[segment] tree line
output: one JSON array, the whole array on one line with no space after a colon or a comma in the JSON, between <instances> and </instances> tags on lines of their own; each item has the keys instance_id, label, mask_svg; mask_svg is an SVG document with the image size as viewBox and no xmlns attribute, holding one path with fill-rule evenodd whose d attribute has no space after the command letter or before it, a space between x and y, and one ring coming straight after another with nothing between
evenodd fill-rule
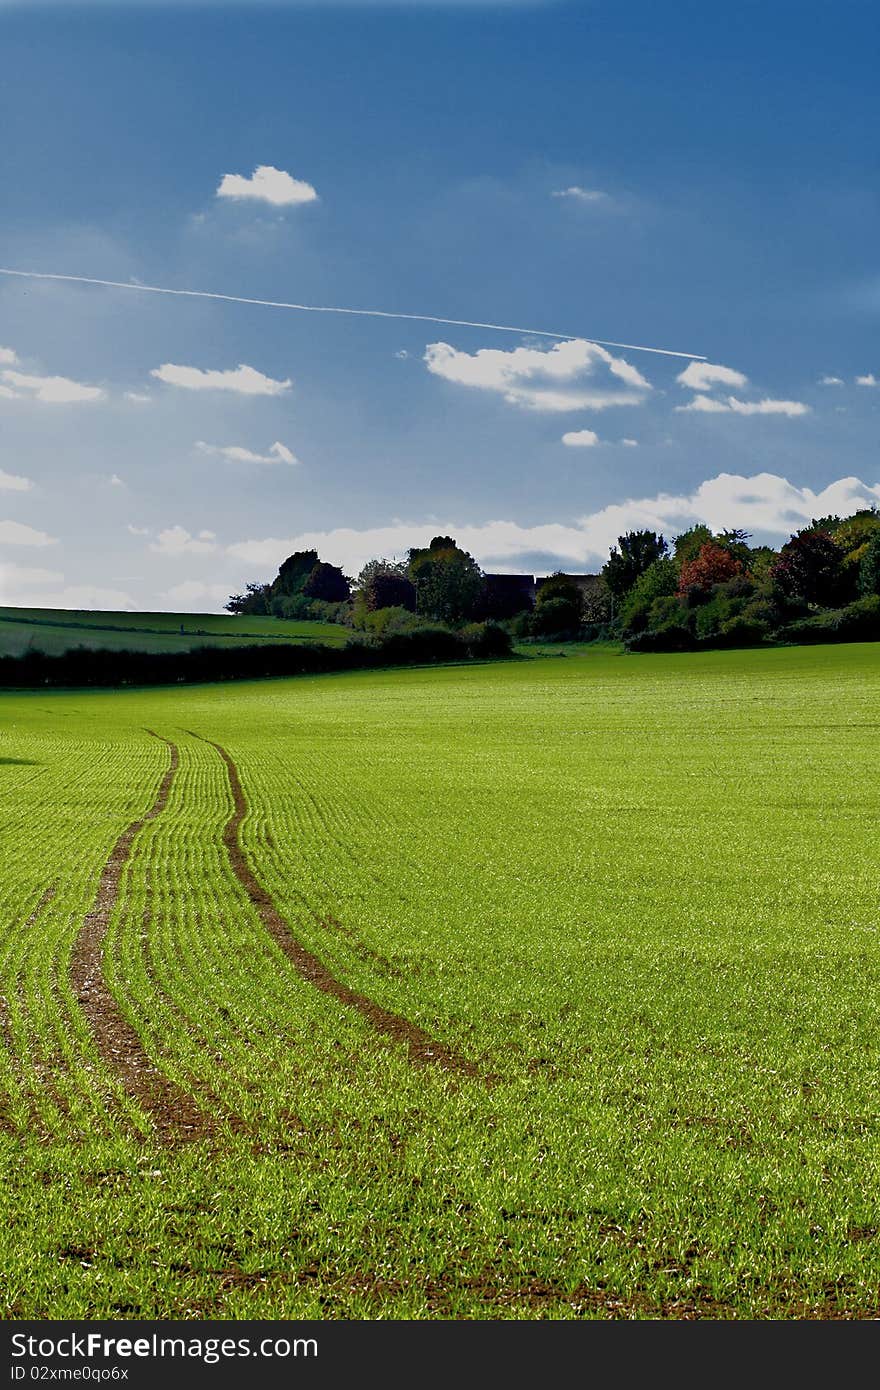
<instances>
[{"instance_id":1,"label":"tree line","mask_svg":"<svg viewBox=\"0 0 880 1390\"><path fill-rule=\"evenodd\" d=\"M618 637L633 651L688 650L702 646L753 645L768 642L807 642L880 638L880 510L868 507L846 517L822 516L792 535L780 549L751 544L749 533L735 528L714 532L706 525L693 526L669 542L654 530L633 530L619 536L598 576L573 576L558 572L534 584L531 576L487 575L452 536L435 536L427 547L410 549L405 560L372 559L353 580L311 550L299 551L284 560L273 582L250 584L226 604L228 612L340 622L369 642L423 629L458 632L470 625L498 627L512 639L560 641Z\"/></svg>"},{"instance_id":2,"label":"tree line","mask_svg":"<svg viewBox=\"0 0 880 1390\"><path fill-rule=\"evenodd\" d=\"M798 531L777 551L767 546L750 546L748 533L735 529L715 533L701 524L676 537L670 549L663 536L645 529L621 536L601 574L616 607L616 625L631 651L691 650L703 646L743 646L774 642L811 642L880 639L880 511L869 507L847 517L823 516Z\"/></svg>"},{"instance_id":3,"label":"tree line","mask_svg":"<svg viewBox=\"0 0 880 1390\"><path fill-rule=\"evenodd\" d=\"M410 549L405 560L371 559L353 580L339 568L321 561L316 550L297 551L283 562L273 582L247 584L244 593L230 596L226 610L241 615L271 615L284 619L307 619L341 623L369 638L382 638L398 632L410 632L430 623L456 631L466 624L503 624L510 634L519 638L579 636L585 621L606 622L610 607L607 593L593 610L582 591L571 578L559 572L541 581L535 595L532 577L485 574L472 555L447 534L434 537L427 547Z\"/></svg>"}]
</instances>

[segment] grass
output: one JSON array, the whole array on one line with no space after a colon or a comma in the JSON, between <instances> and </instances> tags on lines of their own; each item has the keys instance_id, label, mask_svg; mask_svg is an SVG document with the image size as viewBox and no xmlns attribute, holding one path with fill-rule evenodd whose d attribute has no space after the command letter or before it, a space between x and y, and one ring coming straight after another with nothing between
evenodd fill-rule
<instances>
[{"instance_id":1,"label":"grass","mask_svg":"<svg viewBox=\"0 0 880 1390\"><path fill-rule=\"evenodd\" d=\"M1 1147L7 1166L0 1237L6 1317L331 1318L877 1317L880 1276L880 1113L880 903L877 863L879 647L868 645L635 658L599 648L568 659L321 677L172 692L0 695L0 952L5 988ZM168 749L147 728L178 745L180 762L165 808L136 834L105 944L105 970L122 1012L161 1072L197 1099L213 1123L194 1143L168 1142L101 1052L70 985L70 955L107 859L123 827L149 810L169 762ZM248 805L240 836L249 863L300 941L344 984L465 1055L477 1078L412 1065L407 1048L307 981L271 936L231 867L223 836L234 806L222 757L192 732L222 744L236 762Z\"/></svg>"},{"instance_id":2,"label":"grass","mask_svg":"<svg viewBox=\"0 0 880 1390\"><path fill-rule=\"evenodd\" d=\"M17 656L30 649L56 655L75 647L155 652L189 650L202 646L249 645L270 641L316 641L337 645L345 641L348 634L339 624L224 614L162 613L84 610L33 609L0 607L0 656Z\"/></svg>"}]
</instances>

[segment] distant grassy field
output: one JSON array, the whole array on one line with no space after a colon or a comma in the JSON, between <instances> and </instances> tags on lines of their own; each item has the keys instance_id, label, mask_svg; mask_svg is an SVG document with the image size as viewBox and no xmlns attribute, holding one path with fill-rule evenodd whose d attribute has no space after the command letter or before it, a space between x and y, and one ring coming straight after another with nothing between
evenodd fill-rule
<instances>
[{"instance_id":1,"label":"distant grassy field","mask_svg":"<svg viewBox=\"0 0 880 1390\"><path fill-rule=\"evenodd\" d=\"M635 657L599 650L561 660L331 676L178 691L0 695L0 960L4 983L0 1094L2 1312L6 1317L625 1318L876 1318L880 1313L880 884L878 880L880 645Z\"/></svg>"},{"instance_id":2,"label":"distant grassy field","mask_svg":"<svg viewBox=\"0 0 880 1390\"><path fill-rule=\"evenodd\" d=\"M33 609L0 607L0 656L16 656L31 648L54 655L79 646L117 650L162 651L188 650L205 645L250 645L267 641L318 641L337 645L345 640L348 632L337 624L232 615L177 613L133 613L114 611Z\"/></svg>"}]
</instances>

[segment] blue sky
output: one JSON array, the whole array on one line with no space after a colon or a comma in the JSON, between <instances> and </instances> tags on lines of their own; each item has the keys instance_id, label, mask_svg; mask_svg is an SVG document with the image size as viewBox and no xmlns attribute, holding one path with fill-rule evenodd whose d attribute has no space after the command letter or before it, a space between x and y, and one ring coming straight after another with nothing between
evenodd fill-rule
<instances>
[{"instance_id":1,"label":"blue sky","mask_svg":"<svg viewBox=\"0 0 880 1390\"><path fill-rule=\"evenodd\" d=\"M572 334L568 342L406 321L339 317L0 276L0 603L211 610L246 580L270 577L288 551L307 542L354 573L364 561L452 529L488 569L594 569L621 528L650 523L671 536L695 520L741 526L776 544L815 514L880 501L880 218L875 57L880 28L875 3L778 0L722 6L637 0L351 3L50 4L1 2L0 266L272 299L430 314ZM703 354L714 371L676 358L587 346L590 336Z\"/></svg>"}]
</instances>

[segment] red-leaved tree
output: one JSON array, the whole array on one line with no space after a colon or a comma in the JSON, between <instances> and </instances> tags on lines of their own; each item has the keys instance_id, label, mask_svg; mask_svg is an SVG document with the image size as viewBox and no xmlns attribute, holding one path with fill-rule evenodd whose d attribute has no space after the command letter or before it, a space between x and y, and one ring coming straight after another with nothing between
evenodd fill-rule
<instances>
[{"instance_id":1,"label":"red-leaved tree","mask_svg":"<svg viewBox=\"0 0 880 1390\"><path fill-rule=\"evenodd\" d=\"M694 589L707 592L716 584L724 583L744 572L743 564L730 550L712 541L707 541L702 545L694 558L682 564L679 576L678 595L683 595Z\"/></svg>"},{"instance_id":2,"label":"red-leaved tree","mask_svg":"<svg viewBox=\"0 0 880 1390\"><path fill-rule=\"evenodd\" d=\"M804 599L807 603L823 607L833 607L844 600L844 576L842 570L843 554L827 531L804 529L792 537L781 549L779 557L770 570L770 577L787 597Z\"/></svg>"}]
</instances>

